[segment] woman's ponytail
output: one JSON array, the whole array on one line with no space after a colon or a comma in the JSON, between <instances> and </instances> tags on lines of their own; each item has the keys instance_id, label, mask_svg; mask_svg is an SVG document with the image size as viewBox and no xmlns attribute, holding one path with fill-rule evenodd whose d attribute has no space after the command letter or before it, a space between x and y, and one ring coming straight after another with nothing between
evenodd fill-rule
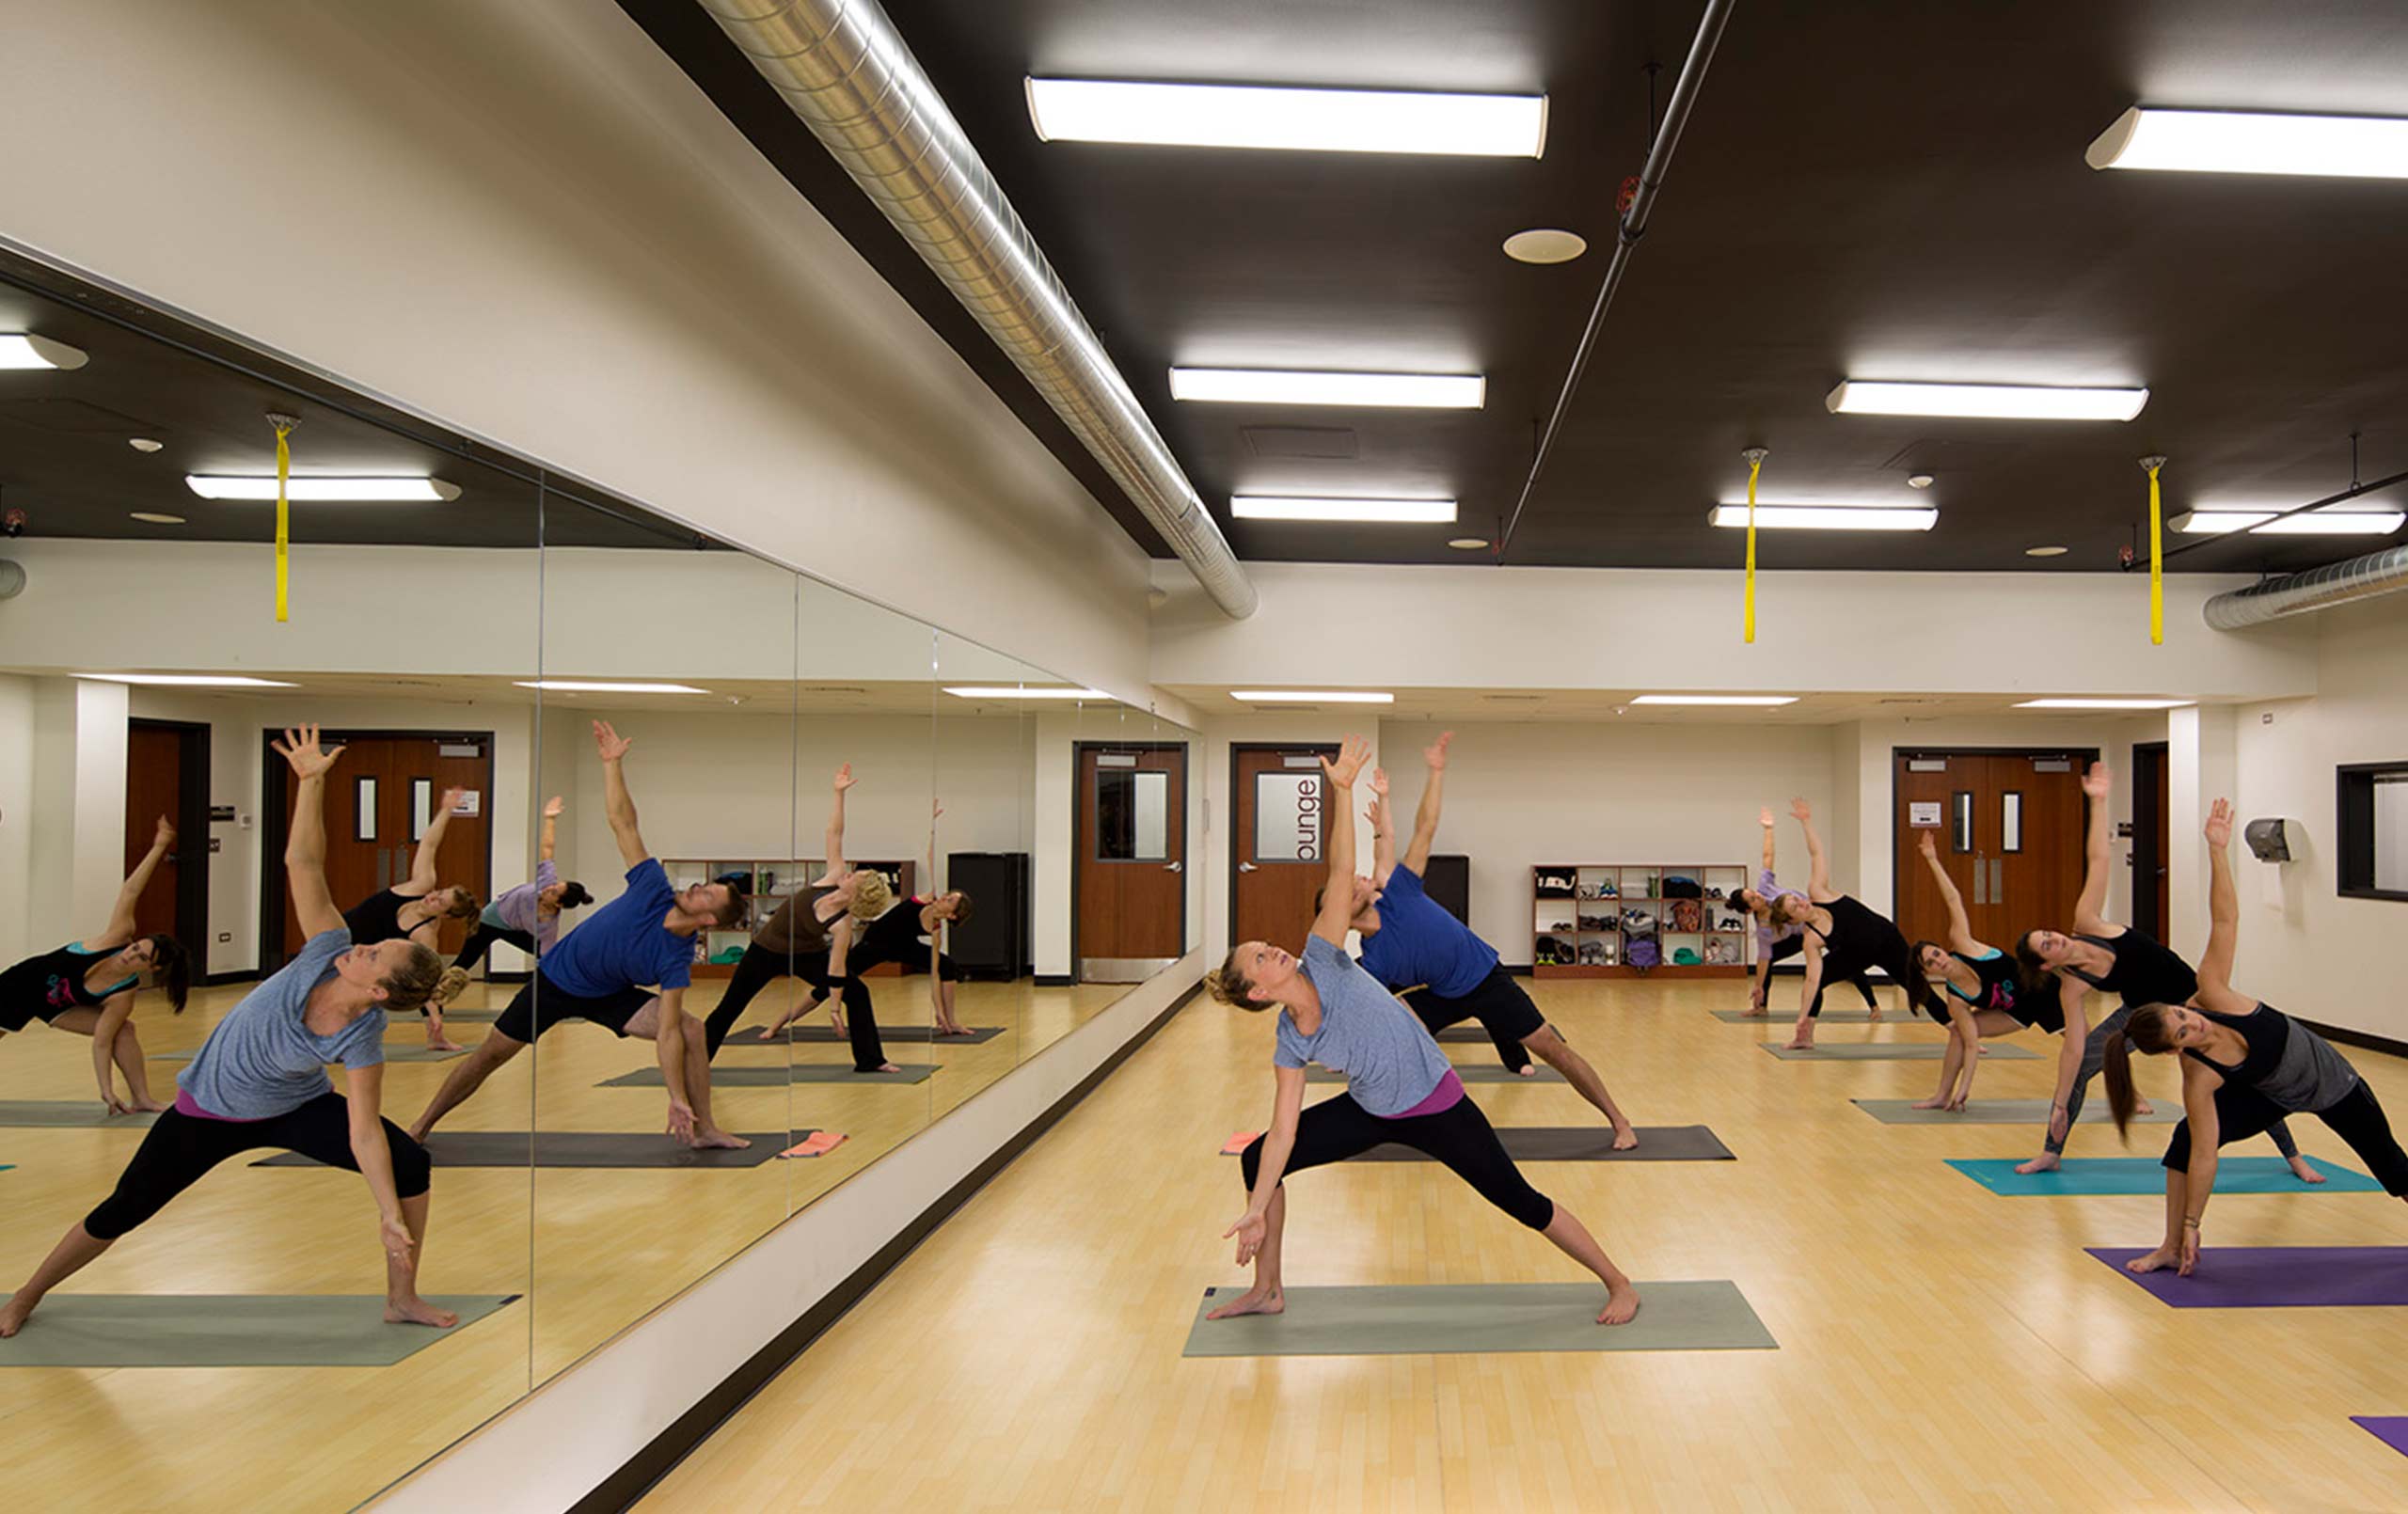
<instances>
[{"instance_id":1,"label":"woman's ponytail","mask_svg":"<svg viewBox=\"0 0 2408 1514\"><path fill-rule=\"evenodd\" d=\"M2110 1109L2120 1137L2129 1140L2128 1127L2137 1102L2131 1073L2128 1040L2125 1031L2118 1029L2108 1035L2104 1044L2104 1080Z\"/></svg>"}]
</instances>

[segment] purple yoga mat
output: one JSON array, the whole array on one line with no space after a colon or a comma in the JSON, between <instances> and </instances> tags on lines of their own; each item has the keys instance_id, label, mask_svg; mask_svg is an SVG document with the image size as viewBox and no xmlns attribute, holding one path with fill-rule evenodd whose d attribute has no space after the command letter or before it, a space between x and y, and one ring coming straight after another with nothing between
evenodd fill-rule
<instances>
[{"instance_id":1,"label":"purple yoga mat","mask_svg":"<svg viewBox=\"0 0 2408 1514\"><path fill-rule=\"evenodd\" d=\"M2396 1451L2408 1456L2408 1416L2352 1416L2353 1422L2370 1432Z\"/></svg>"},{"instance_id":2,"label":"purple yoga mat","mask_svg":"<svg viewBox=\"0 0 2408 1514\"><path fill-rule=\"evenodd\" d=\"M2147 1253L2147 1248L2086 1248L2087 1252L2171 1307L2187 1308L2408 1306L2408 1247L2221 1247L2205 1245L2194 1274L2185 1279L2173 1267L2137 1276L2123 1270L2125 1261Z\"/></svg>"}]
</instances>

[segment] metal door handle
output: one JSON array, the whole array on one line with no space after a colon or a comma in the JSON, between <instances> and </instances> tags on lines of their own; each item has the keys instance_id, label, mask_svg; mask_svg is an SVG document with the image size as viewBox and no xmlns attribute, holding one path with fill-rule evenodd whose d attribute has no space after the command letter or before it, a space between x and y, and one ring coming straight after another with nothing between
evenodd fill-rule
<instances>
[{"instance_id":1,"label":"metal door handle","mask_svg":"<svg viewBox=\"0 0 2408 1514\"><path fill-rule=\"evenodd\" d=\"M2003 894L2003 859L1993 859L1990 862L1991 873L1990 879L1990 902L1995 905L2004 903Z\"/></svg>"},{"instance_id":2,"label":"metal door handle","mask_svg":"<svg viewBox=\"0 0 2408 1514\"><path fill-rule=\"evenodd\" d=\"M1238 870L1242 873L1249 873L1257 871L1257 865L1249 861L1241 861Z\"/></svg>"},{"instance_id":3,"label":"metal door handle","mask_svg":"<svg viewBox=\"0 0 2408 1514\"><path fill-rule=\"evenodd\" d=\"M1183 872L1183 861L1173 861L1165 864L1165 870L1177 873Z\"/></svg>"},{"instance_id":4,"label":"metal door handle","mask_svg":"<svg viewBox=\"0 0 2408 1514\"><path fill-rule=\"evenodd\" d=\"M1989 903L1985 888L1986 878L1982 860L1977 855L1972 867L1974 894L1973 901L1977 905Z\"/></svg>"}]
</instances>

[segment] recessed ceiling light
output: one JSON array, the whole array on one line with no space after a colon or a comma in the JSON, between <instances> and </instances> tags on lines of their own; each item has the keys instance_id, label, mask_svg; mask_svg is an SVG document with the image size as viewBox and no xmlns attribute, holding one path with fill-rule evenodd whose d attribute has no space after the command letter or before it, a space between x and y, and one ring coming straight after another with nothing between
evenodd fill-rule
<instances>
[{"instance_id":1,"label":"recessed ceiling light","mask_svg":"<svg viewBox=\"0 0 2408 1514\"><path fill-rule=\"evenodd\" d=\"M2380 178L2408 178L2408 119L2194 110L2165 110L2134 106L2128 110L2089 146L2084 159L2094 169L2131 169Z\"/></svg>"},{"instance_id":2,"label":"recessed ceiling light","mask_svg":"<svg viewBox=\"0 0 2408 1514\"><path fill-rule=\"evenodd\" d=\"M1029 78L1025 87L1032 121L1039 139L1249 149L1540 157L1545 142L1546 97L1509 96Z\"/></svg>"},{"instance_id":3,"label":"recessed ceiling light","mask_svg":"<svg viewBox=\"0 0 2408 1514\"><path fill-rule=\"evenodd\" d=\"M2065 387L1977 384L1846 380L1839 383L1826 398L1827 407L1831 413L1897 415L1974 418L2074 419L2129 421L2147 404L2147 388Z\"/></svg>"},{"instance_id":4,"label":"recessed ceiling light","mask_svg":"<svg viewBox=\"0 0 2408 1514\"><path fill-rule=\"evenodd\" d=\"M2019 702L2015 708L2067 710L2114 711L2118 710L2162 710L2190 706L2196 702L2171 699L2056 698L2046 698Z\"/></svg>"},{"instance_id":5,"label":"recessed ceiling light","mask_svg":"<svg viewBox=\"0 0 2408 1514\"><path fill-rule=\"evenodd\" d=\"M2408 516L2400 512L2321 510L2274 519L2281 507L2258 510L2226 508L2194 510L2173 517L2168 524L2177 531L2194 534L2218 534L2244 531L2254 534L2339 535L2386 535L2399 530Z\"/></svg>"},{"instance_id":6,"label":"recessed ceiling light","mask_svg":"<svg viewBox=\"0 0 2408 1514\"><path fill-rule=\"evenodd\" d=\"M460 497L460 486L439 479L420 477L335 477L312 476L289 478L286 494L291 500L308 502L448 502ZM254 476L188 475L185 481L194 493L208 499L272 502L277 496L277 481L274 474Z\"/></svg>"},{"instance_id":7,"label":"recessed ceiling light","mask_svg":"<svg viewBox=\"0 0 2408 1514\"><path fill-rule=\"evenodd\" d=\"M1532 229L1510 235L1502 244L1506 254L1513 260L1531 264L1556 264L1575 260L1587 251L1587 241L1576 233L1558 229Z\"/></svg>"},{"instance_id":8,"label":"recessed ceiling light","mask_svg":"<svg viewBox=\"0 0 2408 1514\"><path fill-rule=\"evenodd\" d=\"M1873 530L1899 531L1928 530L1936 524L1938 511L1933 508L1822 502L1817 503L1768 504L1760 500L1753 513L1758 528L1782 529ZM1749 525L1750 509L1745 503L1714 506L1710 518L1715 527L1742 529Z\"/></svg>"},{"instance_id":9,"label":"recessed ceiling light","mask_svg":"<svg viewBox=\"0 0 2408 1514\"><path fill-rule=\"evenodd\" d=\"M0 370L25 370L49 369L71 371L82 368L88 360L88 355L82 350L55 340L27 333L0 334Z\"/></svg>"},{"instance_id":10,"label":"recessed ceiling light","mask_svg":"<svg viewBox=\"0 0 2408 1514\"><path fill-rule=\"evenodd\" d=\"M1796 702L1798 696L1758 695L1693 695L1646 694L1635 698L1630 702L1642 705L1759 707L1775 707Z\"/></svg>"},{"instance_id":11,"label":"recessed ceiling light","mask_svg":"<svg viewBox=\"0 0 2408 1514\"><path fill-rule=\"evenodd\" d=\"M2025 556L2036 558L2049 558L2066 555L2069 548L2061 544L2042 544L2025 548Z\"/></svg>"},{"instance_id":12,"label":"recessed ceiling light","mask_svg":"<svg viewBox=\"0 0 2408 1514\"><path fill-rule=\"evenodd\" d=\"M1174 367L1169 372L1173 399L1192 402L1227 402L1328 406L1479 409L1484 404L1484 375L1266 371Z\"/></svg>"},{"instance_id":13,"label":"recessed ceiling light","mask_svg":"<svg viewBox=\"0 0 2408 1514\"><path fill-rule=\"evenodd\" d=\"M1395 702L1394 693L1359 691L1241 690L1233 690L1230 695L1235 701L1252 703L1299 702L1330 703L1388 704Z\"/></svg>"},{"instance_id":14,"label":"recessed ceiling light","mask_svg":"<svg viewBox=\"0 0 2408 1514\"><path fill-rule=\"evenodd\" d=\"M1486 548L1489 544L1488 539L1473 537L1459 537L1450 539L1446 544L1451 548L1462 550L1477 550Z\"/></svg>"},{"instance_id":15,"label":"recessed ceiling light","mask_svg":"<svg viewBox=\"0 0 2408 1514\"><path fill-rule=\"evenodd\" d=\"M1106 692L1090 688L1056 686L945 686L943 693L967 699L1009 700L1045 700L1107 702L1114 698Z\"/></svg>"},{"instance_id":16,"label":"recessed ceiling light","mask_svg":"<svg viewBox=\"0 0 2408 1514\"><path fill-rule=\"evenodd\" d=\"M165 444L156 439L145 437L129 438L129 446L136 450L147 454L159 452Z\"/></svg>"},{"instance_id":17,"label":"recessed ceiling light","mask_svg":"<svg viewBox=\"0 0 2408 1514\"><path fill-rule=\"evenodd\" d=\"M550 680L515 681L515 686L547 691L664 694L707 694L707 690L675 683L594 681L557 679Z\"/></svg>"},{"instance_id":18,"label":"recessed ceiling light","mask_svg":"<svg viewBox=\"0 0 2408 1514\"><path fill-rule=\"evenodd\" d=\"M1919 472L1909 476L1907 481L1909 487L1919 490L1930 489L1935 481L1934 475L1926 472Z\"/></svg>"},{"instance_id":19,"label":"recessed ceiling light","mask_svg":"<svg viewBox=\"0 0 2408 1514\"><path fill-rule=\"evenodd\" d=\"M76 677L93 681L103 681L129 685L202 687L294 687L295 684L238 675L77 673Z\"/></svg>"},{"instance_id":20,"label":"recessed ceiling light","mask_svg":"<svg viewBox=\"0 0 2408 1514\"><path fill-rule=\"evenodd\" d=\"M1456 519L1457 501L1447 499L1322 498L1238 496L1231 498L1232 515L1244 519L1395 523L1451 523Z\"/></svg>"},{"instance_id":21,"label":"recessed ceiling light","mask_svg":"<svg viewBox=\"0 0 2408 1514\"><path fill-rule=\"evenodd\" d=\"M179 525L186 523L186 517L170 513L151 512L137 511L130 513L131 518L148 523L165 525Z\"/></svg>"}]
</instances>

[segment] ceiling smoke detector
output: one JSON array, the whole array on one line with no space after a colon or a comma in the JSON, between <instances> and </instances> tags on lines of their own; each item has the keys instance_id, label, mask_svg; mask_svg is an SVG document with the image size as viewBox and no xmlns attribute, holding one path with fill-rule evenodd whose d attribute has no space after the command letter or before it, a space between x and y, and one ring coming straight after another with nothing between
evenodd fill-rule
<instances>
[{"instance_id":1,"label":"ceiling smoke detector","mask_svg":"<svg viewBox=\"0 0 2408 1514\"><path fill-rule=\"evenodd\" d=\"M1513 260L1527 263L1545 265L1570 261L1585 254L1588 244L1584 238L1574 232L1559 229L1531 229L1509 236L1502 244L1504 252Z\"/></svg>"},{"instance_id":2,"label":"ceiling smoke detector","mask_svg":"<svg viewBox=\"0 0 2408 1514\"><path fill-rule=\"evenodd\" d=\"M1920 490L1931 488L1935 481L1934 476L1927 472L1919 472L1909 475L1907 481L1909 487Z\"/></svg>"}]
</instances>

